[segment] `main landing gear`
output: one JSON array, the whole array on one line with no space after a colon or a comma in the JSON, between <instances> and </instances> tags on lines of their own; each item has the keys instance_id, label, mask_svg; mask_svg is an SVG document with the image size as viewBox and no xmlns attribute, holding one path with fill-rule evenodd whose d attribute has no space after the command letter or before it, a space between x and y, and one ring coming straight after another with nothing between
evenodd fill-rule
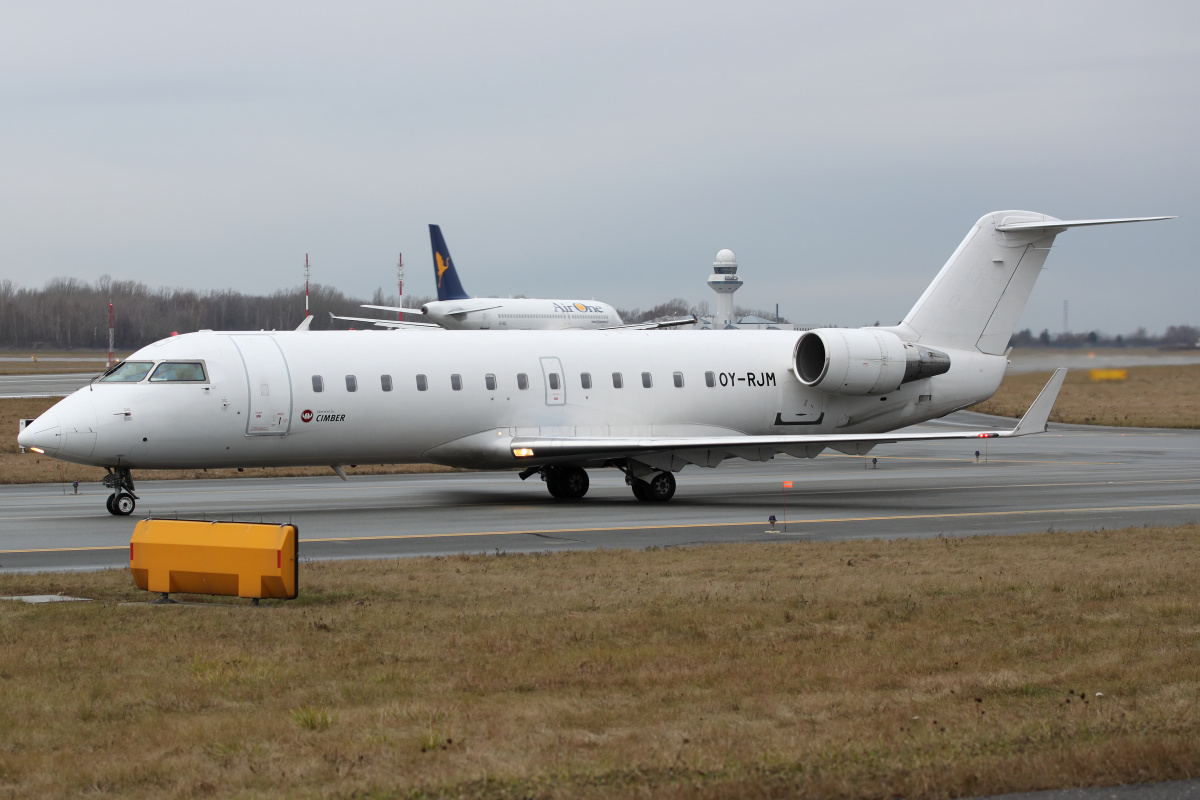
<instances>
[{"instance_id":1,"label":"main landing gear","mask_svg":"<svg viewBox=\"0 0 1200 800\"><path fill-rule=\"evenodd\" d=\"M583 468L570 466L545 466L543 467L532 467L520 473L520 478L524 480L536 474L540 474L549 492L554 498L564 500L575 500L584 497L590 487L590 481L587 473ZM608 465L615 466L626 474L626 482L632 489L634 495L639 501L654 502L666 502L672 498L676 490L676 480L671 472L655 472L647 479L636 477L630 468L622 463Z\"/></svg>"},{"instance_id":2,"label":"main landing gear","mask_svg":"<svg viewBox=\"0 0 1200 800\"><path fill-rule=\"evenodd\" d=\"M573 500L582 498L587 492L590 486L590 480L585 470L579 467L559 466L547 466L540 471L551 495L557 499Z\"/></svg>"},{"instance_id":3,"label":"main landing gear","mask_svg":"<svg viewBox=\"0 0 1200 800\"><path fill-rule=\"evenodd\" d=\"M110 514L121 516L128 516L135 510L137 497L134 493L134 487L130 471L127 467L108 468L108 474L103 478L104 487L112 489L112 494L106 499L106 507Z\"/></svg>"},{"instance_id":4,"label":"main landing gear","mask_svg":"<svg viewBox=\"0 0 1200 800\"><path fill-rule=\"evenodd\" d=\"M634 496L641 501L666 502L672 498L676 490L676 480L671 472L659 472L647 481L627 473L626 482L631 486Z\"/></svg>"}]
</instances>

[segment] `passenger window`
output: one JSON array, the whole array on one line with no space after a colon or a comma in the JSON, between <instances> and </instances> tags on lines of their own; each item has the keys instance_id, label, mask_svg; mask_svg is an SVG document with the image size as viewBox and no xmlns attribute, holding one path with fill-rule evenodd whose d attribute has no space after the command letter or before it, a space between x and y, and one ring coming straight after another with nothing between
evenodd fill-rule
<instances>
[{"instance_id":1,"label":"passenger window","mask_svg":"<svg viewBox=\"0 0 1200 800\"><path fill-rule=\"evenodd\" d=\"M517 376L517 385L519 390L527 390L529 385L527 374L523 373L519 373Z\"/></svg>"},{"instance_id":2,"label":"passenger window","mask_svg":"<svg viewBox=\"0 0 1200 800\"><path fill-rule=\"evenodd\" d=\"M318 375L312 375L312 387L314 392L318 393L323 392L323 380L322 376Z\"/></svg>"},{"instance_id":3,"label":"passenger window","mask_svg":"<svg viewBox=\"0 0 1200 800\"><path fill-rule=\"evenodd\" d=\"M153 362L142 362L121 362L104 374L100 382L137 382L143 379L153 366Z\"/></svg>"},{"instance_id":4,"label":"passenger window","mask_svg":"<svg viewBox=\"0 0 1200 800\"><path fill-rule=\"evenodd\" d=\"M496 376L493 374L486 374L485 377L485 383L487 390L492 391L496 390L497 386Z\"/></svg>"},{"instance_id":5,"label":"passenger window","mask_svg":"<svg viewBox=\"0 0 1200 800\"><path fill-rule=\"evenodd\" d=\"M715 373L711 371L705 371L705 382L707 387L711 388L715 386Z\"/></svg>"},{"instance_id":6,"label":"passenger window","mask_svg":"<svg viewBox=\"0 0 1200 800\"><path fill-rule=\"evenodd\" d=\"M206 378L203 364L199 362L163 362L157 367L149 378L150 382L205 382Z\"/></svg>"},{"instance_id":7,"label":"passenger window","mask_svg":"<svg viewBox=\"0 0 1200 800\"><path fill-rule=\"evenodd\" d=\"M612 375L613 387L620 390L623 386L623 378L622 373L618 372L614 372Z\"/></svg>"},{"instance_id":8,"label":"passenger window","mask_svg":"<svg viewBox=\"0 0 1200 800\"><path fill-rule=\"evenodd\" d=\"M580 375L581 387L584 389L592 389L592 379L590 373L585 372Z\"/></svg>"},{"instance_id":9,"label":"passenger window","mask_svg":"<svg viewBox=\"0 0 1200 800\"><path fill-rule=\"evenodd\" d=\"M381 387L383 392L391 392L393 388L392 377L386 374L381 376Z\"/></svg>"},{"instance_id":10,"label":"passenger window","mask_svg":"<svg viewBox=\"0 0 1200 800\"><path fill-rule=\"evenodd\" d=\"M418 391L425 392L428 388L428 384L426 375L422 374L418 374L416 377L416 384Z\"/></svg>"},{"instance_id":11,"label":"passenger window","mask_svg":"<svg viewBox=\"0 0 1200 800\"><path fill-rule=\"evenodd\" d=\"M351 375L347 375L345 378L346 388L348 392L356 392L358 387L357 386L357 380L355 376Z\"/></svg>"},{"instance_id":12,"label":"passenger window","mask_svg":"<svg viewBox=\"0 0 1200 800\"><path fill-rule=\"evenodd\" d=\"M549 385L551 390L558 390L560 385L560 378L558 373L549 373Z\"/></svg>"},{"instance_id":13,"label":"passenger window","mask_svg":"<svg viewBox=\"0 0 1200 800\"><path fill-rule=\"evenodd\" d=\"M677 388L682 388L684 385L684 380L682 372L673 372L673 378L674 386Z\"/></svg>"},{"instance_id":14,"label":"passenger window","mask_svg":"<svg viewBox=\"0 0 1200 800\"><path fill-rule=\"evenodd\" d=\"M643 372L641 375L642 380L642 384L644 388L651 388L653 384L652 379L651 373L647 372Z\"/></svg>"},{"instance_id":15,"label":"passenger window","mask_svg":"<svg viewBox=\"0 0 1200 800\"><path fill-rule=\"evenodd\" d=\"M461 375L457 374L451 374L451 382L452 390L456 391L460 391L462 388L462 382Z\"/></svg>"}]
</instances>

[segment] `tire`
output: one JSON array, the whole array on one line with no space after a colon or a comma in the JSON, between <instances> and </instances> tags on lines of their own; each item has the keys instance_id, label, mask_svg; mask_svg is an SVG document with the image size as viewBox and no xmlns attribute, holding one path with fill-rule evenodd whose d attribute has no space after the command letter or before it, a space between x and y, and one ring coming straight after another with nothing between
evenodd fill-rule
<instances>
[{"instance_id":1,"label":"tire","mask_svg":"<svg viewBox=\"0 0 1200 800\"><path fill-rule=\"evenodd\" d=\"M584 469L576 467L564 467L559 472L559 479L560 497L567 499L579 499L585 496L590 486L590 478Z\"/></svg>"},{"instance_id":2,"label":"tire","mask_svg":"<svg viewBox=\"0 0 1200 800\"><path fill-rule=\"evenodd\" d=\"M584 469L576 467L552 467L547 469L546 478L547 489L554 498L572 500L582 498L587 492L590 486L590 480L587 473Z\"/></svg>"},{"instance_id":3,"label":"tire","mask_svg":"<svg viewBox=\"0 0 1200 800\"><path fill-rule=\"evenodd\" d=\"M106 508L110 514L117 515L117 512L114 507L114 503L115 495L110 494L106 499Z\"/></svg>"},{"instance_id":4,"label":"tire","mask_svg":"<svg viewBox=\"0 0 1200 800\"><path fill-rule=\"evenodd\" d=\"M676 482L671 472L660 472L656 476L647 483L649 499L658 502L665 502L670 500L673 496L676 490Z\"/></svg>"},{"instance_id":5,"label":"tire","mask_svg":"<svg viewBox=\"0 0 1200 800\"><path fill-rule=\"evenodd\" d=\"M647 482L634 478L631 484L634 497L640 501L652 501L649 484Z\"/></svg>"},{"instance_id":6,"label":"tire","mask_svg":"<svg viewBox=\"0 0 1200 800\"><path fill-rule=\"evenodd\" d=\"M132 495L123 493L116 496L113 502L113 507L115 515L126 516L131 515L136 506L136 502Z\"/></svg>"}]
</instances>

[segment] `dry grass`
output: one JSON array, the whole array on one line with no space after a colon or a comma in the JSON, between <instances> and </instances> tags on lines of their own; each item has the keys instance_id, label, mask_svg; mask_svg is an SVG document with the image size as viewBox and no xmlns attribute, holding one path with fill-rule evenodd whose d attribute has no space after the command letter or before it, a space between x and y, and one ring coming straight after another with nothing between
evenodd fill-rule
<instances>
[{"instance_id":1,"label":"dry grass","mask_svg":"<svg viewBox=\"0 0 1200 800\"><path fill-rule=\"evenodd\" d=\"M98 373L104 371L107 354L107 350L79 350L57 351L27 350L0 350L0 357L23 359L19 361L0 361L0 375L52 374L65 373ZM55 358L76 358L91 359L88 361L55 361L46 359ZM122 351L113 355L118 360L127 357L129 353Z\"/></svg>"},{"instance_id":2,"label":"dry grass","mask_svg":"<svg viewBox=\"0 0 1200 800\"><path fill-rule=\"evenodd\" d=\"M1148 366L1128 368L1128 380L1121 382L1092 382L1087 370L1073 370L1069 372L1050 419L1055 422L1137 427L1192 428L1200 427L1200 365L1182 366ZM1008 374L992 398L971 408L976 411L1010 417L1018 417L1022 415L1049 379L1050 373Z\"/></svg>"},{"instance_id":3,"label":"dry grass","mask_svg":"<svg viewBox=\"0 0 1200 800\"><path fill-rule=\"evenodd\" d=\"M1051 787L1195 777L1200 766L1200 583L1200 526L1182 528L917 541L735 545L685 549L305 564L298 601L220 607L119 605L140 596L125 572L0 577L0 594L62 592L98 598L98 603L34 606L0 603L0 797L106 794L127 797L611 797L947 797Z\"/></svg>"},{"instance_id":4,"label":"dry grass","mask_svg":"<svg viewBox=\"0 0 1200 800\"><path fill-rule=\"evenodd\" d=\"M16 439L21 418L35 418L58 402L58 398L30 398L26 399L0 399L0 430L11 434L0 437L0 484L72 482L100 482L105 474L105 469L64 462L53 458L29 452L21 455ZM287 468L247 468L240 473L235 469L211 470L136 470L134 481L206 478L297 477L317 475L326 476L333 474L328 467L291 467ZM361 465L356 467L344 466L348 475L432 473L463 471L456 469L427 464L401 464L397 465Z\"/></svg>"}]
</instances>

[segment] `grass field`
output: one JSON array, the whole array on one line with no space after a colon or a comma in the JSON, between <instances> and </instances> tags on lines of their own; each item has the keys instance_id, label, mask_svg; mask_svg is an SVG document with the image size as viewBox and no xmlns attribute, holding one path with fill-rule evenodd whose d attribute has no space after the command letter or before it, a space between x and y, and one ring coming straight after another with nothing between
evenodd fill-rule
<instances>
[{"instance_id":1,"label":"grass field","mask_svg":"<svg viewBox=\"0 0 1200 800\"><path fill-rule=\"evenodd\" d=\"M61 373L98 373L104 371L107 354L107 350L81 350L59 351L25 350L0 350L0 357L22 359L18 361L0 361L0 375L52 374ZM90 359L87 361L61 361L47 360L54 358L67 358ZM127 356L127 352L114 353L114 357L118 360Z\"/></svg>"},{"instance_id":2,"label":"grass field","mask_svg":"<svg viewBox=\"0 0 1200 800\"><path fill-rule=\"evenodd\" d=\"M665 798L788 797L942 798L1033 789L1195 777L1200 770L1200 582L1200 527L956 539L731 545L700 548L305 564L299 600L150 607L125 571L55 575L0 575L0 595L63 592L97 602L36 606L0 601L0 797L120 796L125 797L642 797Z\"/></svg>"},{"instance_id":3,"label":"grass field","mask_svg":"<svg viewBox=\"0 0 1200 800\"><path fill-rule=\"evenodd\" d=\"M1200 365L1182 366L1148 366L1128 368L1126 381L1091 381L1088 370L1073 370L1069 372L1050 419L1054 422L1116 426L1172 428L1200 428ZM1049 379L1050 373L1008 374L993 398L971 408L976 411L1010 417L1021 416Z\"/></svg>"}]
</instances>

